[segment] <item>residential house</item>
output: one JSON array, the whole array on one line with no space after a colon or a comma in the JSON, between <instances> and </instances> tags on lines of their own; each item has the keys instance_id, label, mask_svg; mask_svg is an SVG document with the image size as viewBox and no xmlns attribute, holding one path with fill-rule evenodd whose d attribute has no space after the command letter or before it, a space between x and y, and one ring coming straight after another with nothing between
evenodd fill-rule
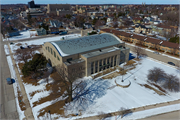
<instances>
[{"instance_id":1,"label":"residential house","mask_svg":"<svg viewBox=\"0 0 180 120\"><path fill-rule=\"evenodd\" d=\"M146 34L151 33L151 28L146 27L145 25L137 24L136 24L135 28L135 32L138 33Z\"/></svg>"},{"instance_id":2,"label":"residential house","mask_svg":"<svg viewBox=\"0 0 180 120\"><path fill-rule=\"evenodd\" d=\"M84 23L84 27L88 29L93 27L92 26L90 23L89 23Z\"/></svg>"},{"instance_id":3,"label":"residential house","mask_svg":"<svg viewBox=\"0 0 180 120\"><path fill-rule=\"evenodd\" d=\"M41 27L41 28L36 29L37 34L38 36L42 35L46 35L46 30L45 29Z\"/></svg>"},{"instance_id":4,"label":"residential house","mask_svg":"<svg viewBox=\"0 0 180 120\"><path fill-rule=\"evenodd\" d=\"M133 18L133 22L134 24L139 23L140 23L144 20L143 19L138 17L139 18Z\"/></svg>"},{"instance_id":5,"label":"residential house","mask_svg":"<svg viewBox=\"0 0 180 120\"><path fill-rule=\"evenodd\" d=\"M49 20L50 26L50 27L54 27L59 28L62 26L62 22L61 22L58 20L53 20L55 19L51 20L52 19Z\"/></svg>"},{"instance_id":6,"label":"residential house","mask_svg":"<svg viewBox=\"0 0 180 120\"><path fill-rule=\"evenodd\" d=\"M135 34L128 33L116 30L108 29L101 29L100 33L110 33L115 35L120 38L120 39L124 41L128 41L133 43L135 44L139 44L145 46L147 46L149 48L153 48L153 49L162 51L166 53L166 52L178 55L180 55L180 46L179 44L166 41L158 39L153 38L151 37L143 36Z\"/></svg>"},{"instance_id":7,"label":"residential house","mask_svg":"<svg viewBox=\"0 0 180 120\"><path fill-rule=\"evenodd\" d=\"M56 27L49 27L49 32L52 34L58 34L59 33L59 29Z\"/></svg>"},{"instance_id":8,"label":"residential house","mask_svg":"<svg viewBox=\"0 0 180 120\"><path fill-rule=\"evenodd\" d=\"M113 20L113 18L109 17L108 19L107 17L107 22L112 22Z\"/></svg>"}]
</instances>

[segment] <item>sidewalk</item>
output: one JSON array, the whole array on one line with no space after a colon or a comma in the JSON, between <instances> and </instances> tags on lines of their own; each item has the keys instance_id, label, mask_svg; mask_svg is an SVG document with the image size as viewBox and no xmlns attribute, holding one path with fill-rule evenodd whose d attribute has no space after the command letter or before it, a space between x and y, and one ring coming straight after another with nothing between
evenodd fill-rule
<instances>
[{"instance_id":1,"label":"sidewalk","mask_svg":"<svg viewBox=\"0 0 180 120\"><path fill-rule=\"evenodd\" d=\"M177 100L168 102L166 102L157 104L145 106L140 107L131 109L129 109L133 112L137 112L141 111L155 108L160 107L171 105L176 104L180 104L180 99ZM78 119L79 120L93 120L102 118L101 115L98 115L94 116L86 117ZM115 116L119 115L120 111L116 111L118 112L113 112L105 115L109 116L108 115L110 114L111 116Z\"/></svg>"},{"instance_id":2,"label":"sidewalk","mask_svg":"<svg viewBox=\"0 0 180 120\"><path fill-rule=\"evenodd\" d=\"M10 55L13 63L13 67L14 65L15 67L14 66L15 70L18 82L21 90L21 95L22 93L23 98L26 108L25 112L24 110L25 118L24 119L29 120L32 119L30 120L34 120L34 117L32 112L32 108L30 106L29 100L28 100L26 92L24 86L20 77L20 75L18 71L18 69L16 65L15 61L13 57L12 51L11 51L9 43L8 44Z\"/></svg>"}]
</instances>

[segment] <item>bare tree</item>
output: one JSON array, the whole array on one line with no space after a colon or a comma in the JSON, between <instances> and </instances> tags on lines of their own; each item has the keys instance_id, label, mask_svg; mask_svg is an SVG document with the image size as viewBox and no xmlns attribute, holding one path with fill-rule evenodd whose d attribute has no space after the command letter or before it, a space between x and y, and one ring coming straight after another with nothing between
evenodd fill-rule
<instances>
[{"instance_id":1,"label":"bare tree","mask_svg":"<svg viewBox=\"0 0 180 120\"><path fill-rule=\"evenodd\" d=\"M16 59L19 60L25 61L23 62L26 63L28 59L32 58L35 53L33 49L26 48L24 49L17 49L15 55L16 55Z\"/></svg>"},{"instance_id":2,"label":"bare tree","mask_svg":"<svg viewBox=\"0 0 180 120\"><path fill-rule=\"evenodd\" d=\"M166 76L166 80L164 84L163 85L164 88L169 90L173 92L179 92L180 90L179 84L179 80L177 76L171 74L167 74Z\"/></svg>"},{"instance_id":3,"label":"bare tree","mask_svg":"<svg viewBox=\"0 0 180 120\"><path fill-rule=\"evenodd\" d=\"M123 24L125 27L129 27L131 25L131 21L129 20L125 20L124 19Z\"/></svg>"},{"instance_id":4,"label":"bare tree","mask_svg":"<svg viewBox=\"0 0 180 120\"><path fill-rule=\"evenodd\" d=\"M98 116L100 120L105 120L107 118L112 116L111 113L109 113L99 112L98 114L100 115Z\"/></svg>"},{"instance_id":5,"label":"bare tree","mask_svg":"<svg viewBox=\"0 0 180 120\"><path fill-rule=\"evenodd\" d=\"M116 28L118 27L118 22L117 21L113 21L113 27Z\"/></svg>"},{"instance_id":6,"label":"bare tree","mask_svg":"<svg viewBox=\"0 0 180 120\"><path fill-rule=\"evenodd\" d=\"M146 56L146 54L144 50L145 49L143 49L140 47L136 45L135 47L134 45L133 52L135 52L137 56L138 59L140 56Z\"/></svg>"},{"instance_id":7,"label":"bare tree","mask_svg":"<svg viewBox=\"0 0 180 120\"><path fill-rule=\"evenodd\" d=\"M120 116L121 114L121 118L122 118L126 115L130 113L131 113L133 112L129 109L128 109L121 107L119 111Z\"/></svg>"},{"instance_id":8,"label":"bare tree","mask_svg":"<svg viewBox=\"0 0 180 120\"><path fill-rule=\"evenodd\" d=\"M77 64L72 67L72 69L70 69L70 70L66 68L64 64L62 65L58 65L56 68L56 69L58 73L61 77L61 81L62 80L64 84L65 85L61 86L65 88L67 92L62 96L67 97L68 97L68 102L74 101L73 100L73 91L74 93L76 89L79 88L83 88L82 84L81 83L83 82L76 82L77 77L78 78L81 78L84 71L84 68L81 66L77 65Z\"/></svg>"},{"instance_id":9,"label":"bare tree","mask_svg":"<svg viewBox=\"0 0 180 120\"><path fill-rule=\"evenodd\" d=\"M101 20L97 20L97 22L95 24L95 28L97 29L101 28L99 27L103 25L103 24Z\"/></svg>"},{"instance_id":10,"label":"bare tree","mask_svg":"<svg viewBox=\"0 0 180 120\"><path fill-rule=\"evenodd\" d=\"M159 81L165 80L166 74L162 69L155 67L152 69L150 69L147 77L148 77L148 80L156 82L161 82Z\"/></svg>"}]
</instances>

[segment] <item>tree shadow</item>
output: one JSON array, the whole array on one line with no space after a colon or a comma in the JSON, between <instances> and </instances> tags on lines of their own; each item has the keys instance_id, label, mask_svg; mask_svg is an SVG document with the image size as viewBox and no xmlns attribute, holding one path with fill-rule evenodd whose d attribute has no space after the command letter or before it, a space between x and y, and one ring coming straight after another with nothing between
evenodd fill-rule
<instances>
[{"instance_id":1,"label":"tree shadow","mask_svg":"<svg viewBox=\"0 0 180 120\"><path fill-rule=\"evenodd\" d=\"M90 105L95 104L95 99L96 101L99 97L100 98L105 95L107 90L110 86L110 82L103 80L102 80L99 79L95 81L91 80L87 80L81 83L81 87L77 89L74 93L73 100L72 102L66 105L66 110L70 112L71 114L74 113L79 113L79 111L86 111L86 110Z\"/></svg>"}]
</instances>

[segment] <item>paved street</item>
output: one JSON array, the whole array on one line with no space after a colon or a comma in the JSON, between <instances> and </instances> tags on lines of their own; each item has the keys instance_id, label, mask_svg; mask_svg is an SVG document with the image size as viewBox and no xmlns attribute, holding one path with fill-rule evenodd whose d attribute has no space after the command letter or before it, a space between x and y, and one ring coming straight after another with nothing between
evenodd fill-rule
<instances>
[{"instance_id":1,"label":"paved street","mask_svg":"<svg viewBox=\"0 0 180 120\"><path fill-rule=\"evenodd\" d=\"M180 120L180 111L173 111L175 112L171 112L162 114L149 117L141 119L137 119L140 120Z\"/></svg>"},{"instance_id":2,"label":"paved street","mask_svg":"<svg viewBox=\"0 0 180 120\"><path fill-rule=\"evenodd\" d=\"M148 57L150 57L157 60L161 61L165 63L169 62L173 62L173 63L177 64L178 60L176 59L171 58L166 56L164 56L160 54L157 54L159 55L152 53L154 52L147 51L145 50L146 53ZM131 51L133 50L133 46L125 44L127 45L125 46L130 48L130 52ZM172 65L169 66L174 67Z\"/></svg>"},{"instance_id":3,"label":"paved street","mask_svg":"<svg viewBox=\"0 0 180 120\"><path fill-rule=\"evenodd\" d=\"M3 43L1 38L2 38L0 35L0 41L1 45L0 54L1 61L0 68L1 66L0 73L1 75L0 86L1 84L0 93L1 98L0 103L0 116L1 114L0 118L3 119L19 119L18 113L16 109L16 105L14 93L13 85L8 85L5 78L10 77L10 73L8 63L7 64L6 56L4 50L4 43Z\"/></svg>"}]
</instances>

